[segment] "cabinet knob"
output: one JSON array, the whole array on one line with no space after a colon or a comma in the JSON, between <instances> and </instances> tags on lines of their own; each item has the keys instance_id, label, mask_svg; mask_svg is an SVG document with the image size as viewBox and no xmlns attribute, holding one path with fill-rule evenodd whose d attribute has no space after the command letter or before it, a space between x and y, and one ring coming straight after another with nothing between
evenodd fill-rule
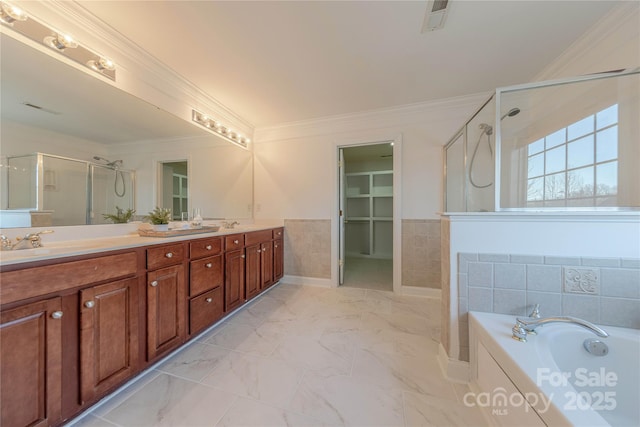
<instances>
[{"instance_id":1,"label":"cabinet knob","mask_svg":"<svg viewBox=\"0 0 640 427\"><path fill-rule=\"evenodd\" d=\"M158 285L158 281L155 280L150 283L150 284L152 287L156 287Z\"/></svg>"},{"instance_id":2,"label":"cabinet knob","mask_svg":"<svg viewBox=\"0 0 640 427\"><path fill-rule=\"evenodd\" d=\"M208 263L204 266L206 266L206 268L211 268L212 267L212 263Z\"/></svg>"},{"instance_id":3,"label":"cabinet knob","mask_svg":"<svg viewBox=\"0 0 640 427\"><path fill-rule=\"evenodd\" d=\"M165 254L165 257L170 258L174 257L173 256L173 253L169 252Z\"/></svg>"},{"instance_id":4,"label":"cabinet knob","mask_svg":"<svg viewBox=\"0 0 640 427\"><path fill-rule=\"evenodd\" d=\"M262 249L263 252L267 251L268 247L266 247Z\"/></svg>"},{"instance_id":5,"label":"cabinet knob","mask_svg":"<svg viewBox=\"0 0 640 427\"><path fill-rule=\"evenodd\" d=\"M278 245L276 244L273 246L276 248L278 248Z\"/></svg>"},{"instance_id":6,"label":"cabinet knob","mask_svg":"<svg viewBox=\"0 0 640 427\"><path fill-rule=\"evenodd\" d=\"M257 253L261 253L261 250L259 249L258 248Z\"/></svg>"},{"instance_id":7,"label":"cabinet knob","mask_svg":"<svg viewBox=\"0 0 640 427\"><path fill-rule=\"evenodd\" d=\"M237 245L238 243L239 245L239 240L236 239L236 241L235 239L233 243Z\"/></svg>"},{"instance_id":8,"label":"cabinet knob","mask_svg":"<svg viewBox=\"0 0 640 427\"><path fill-rule=\"evenodd\" d=\"M63 312L61 311L56 311L52 313L51 316L54 319L61 319L63 316Z\"/></svg>"},{"instance_id":9,"label":"cabinet knob","mask_svg":"<svg viewBox=\"0 0 640 427\"><path fill-rule=\"evenodd\" d=\"M84 303L84 306L87 308L93 308L95 306L95 302L93 301L88 301Z\"/></svg>"},{"instance_id":10,"label":"cabinet knob","mask_svg":"<svg viewBox=\"0 0 640 427\"><path fill-rule=\"evenodd\" d=\"M242 258L244 259L245 258L245 254L242 254L241 257Z\"/></svg>"},{"instance_id":11,"label":"cabinet knob","mask_svg":"<svg viewBox=\"0 0 640 427\"><path fill-rule=\"evenodd\" d=\"M282 235L282 232L278 231L280 232L277 232L277 235L280 236Z\"/></svg>"},{"instance_id":12,"label":"cabinet knob","mask_svg":"<svg viewBox=\"0 0 640 427\"><path fill-rule=\"evenodd\" d=\"M212 246L210 245L208 245L204 248L207 250L211 250L212 248Z\"/></svg>"},{"instance_id":13,"label":"cabinet knob","mask_svg":"<svg viewBox=\"0 0 640 427\"><path fill-rule=\"evenodd\" d=\"M206 298L206 300L204 300L208 303L211 303L213 301L212 298Z\"/></svg>"}]
</instances>

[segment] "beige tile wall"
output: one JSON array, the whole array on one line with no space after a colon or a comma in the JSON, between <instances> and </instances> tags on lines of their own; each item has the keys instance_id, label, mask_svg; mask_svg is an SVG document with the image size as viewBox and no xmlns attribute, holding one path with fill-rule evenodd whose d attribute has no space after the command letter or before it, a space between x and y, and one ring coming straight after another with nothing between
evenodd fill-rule
<instances>
[{"instance_id":1,"label":"beige tile wall","mask_svg":"<svg viewBox=\"0 0 640 427\"><path fill-rule=\"evenodd\" d=\"M441 237L440 220L414 219L403 219L402 224L402 286L411 286L441 289Z\"/></svg>"},{"instance_id":2,"label":"beige tile wall","mask_svg":"<svg viewBox=\"0 0 640 427\"><path fill-rule=\"evenodd\" d=\"M284 251L284 273L288 275L331 279L331 220L308 220L286 219L284 223L285 230Z\"/></svg>"},{"instance_id":3,"label":"beige tile wall","mask_svg":"<svg viewBox=\"0 0 640 427\"><path fill-rule=\"evenodd\" d=\"M442 278L441 308L441 341L442 345L447 352L449 352L450 336L450 315L451 311L450 302L450 294L449 290L450 284L450 222L448 218L443 218L441 221L441 272Z\"/></svg>"}]
</instances>

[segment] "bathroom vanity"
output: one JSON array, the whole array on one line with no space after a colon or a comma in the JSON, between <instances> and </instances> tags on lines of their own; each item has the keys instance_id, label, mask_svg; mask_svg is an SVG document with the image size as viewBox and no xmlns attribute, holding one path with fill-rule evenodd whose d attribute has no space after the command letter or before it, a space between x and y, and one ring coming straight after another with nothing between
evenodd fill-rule
<instances>
[{"instance_id":1,"label":"bathroom vanity","mask_svg":"<svg viewBox=\"0 0 640 427\"><path fill-rule=\"evenodd\" d=\"M235 230L174 238L148 239L138 238L126 247L103 248L90 254L60 255L39 260L5 264L0 269L1 335L1 426L58 425L75 416L128 380L278 281L283 276L283 227L247 231Z\"/></svg>"}]
</instances>

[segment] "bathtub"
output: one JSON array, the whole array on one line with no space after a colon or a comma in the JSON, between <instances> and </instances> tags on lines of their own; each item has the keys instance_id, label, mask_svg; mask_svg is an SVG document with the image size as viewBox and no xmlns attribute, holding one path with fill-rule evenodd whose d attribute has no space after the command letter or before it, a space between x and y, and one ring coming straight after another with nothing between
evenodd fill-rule
<instances>
[{"instance_id":1,"label":"bathtub","mask_svg":"<svg viewBox=\"0 0 640 427\"><path fill-rule=\"evenodd\" d=\"M599 339L608 345L609 353L599 358L587 352L583 345L584 339L597 338L592 332L578 326L569 324L548 324L538 328L538 335L529 335L527 343L513 340L511 330L515 322L515 316L487 313L469 312L470 340L471 391L464 396L465 405L479 407L491 425L544 426L640 426L640 330L603 326L611 336Z\"/></svg>"}]
</instances>

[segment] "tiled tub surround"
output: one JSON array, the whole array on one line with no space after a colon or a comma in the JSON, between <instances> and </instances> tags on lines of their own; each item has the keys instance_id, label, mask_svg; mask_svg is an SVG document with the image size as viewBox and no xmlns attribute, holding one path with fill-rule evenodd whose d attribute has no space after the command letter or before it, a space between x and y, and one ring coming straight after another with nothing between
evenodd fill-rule
<instances>
[{"instance_id":1,"label":"tiled tub surround","mask_svg":"<svg viewBox=\"0 0 640 427\"><path fill-rule=\"evenodd\" d=\"M285 275L292 276L327 279L331 279L331 221L315 219L285 219L284 264Z\"/></svg>"},{"instance_id":2,"label":"tiled tub surround","mask_svg":"<svg viewBox=\"0 0 640 427\"><path fill-rule=\"evenodd\" d=\"M418 219L402 219L402 286L424 287L436 289L441 289L441 229L440 220Z\"/></svg>"},{"instance_id":3,"label":"tiled tub surround","mask_svg":"<svg viewBox=\"0 0 640 427\"><path fill-rule=\"evenodd\" d=\"M440 301L436 299L398 296L393 293L350 288L325 288L281 284L271 289L218 325L197 338L192 344L147 372L137 381L94 409L75 425L84 426L154 426L158 425L257 426L416 426L420 425L455 426L484 425L479 409L465 406L462 398L469 390L465 385L449 383L443 376L437 363Z\"/></svg>"},{"instance_id":4,"label":"tiled tub surround","mask_svg":"<svg viewBox=\"0 0 640 427\"><path fill-rule=\"evenodd\" d=\"M528 316L535 304L540 304L541 317L556 315L574 316L599 324L640 329L640 259L560 257L529 255L460 253L458 257L458 301L460 352L460 360L469 361L468 311L477 311L524 316Z\"/></svg>"}]
</instances>

